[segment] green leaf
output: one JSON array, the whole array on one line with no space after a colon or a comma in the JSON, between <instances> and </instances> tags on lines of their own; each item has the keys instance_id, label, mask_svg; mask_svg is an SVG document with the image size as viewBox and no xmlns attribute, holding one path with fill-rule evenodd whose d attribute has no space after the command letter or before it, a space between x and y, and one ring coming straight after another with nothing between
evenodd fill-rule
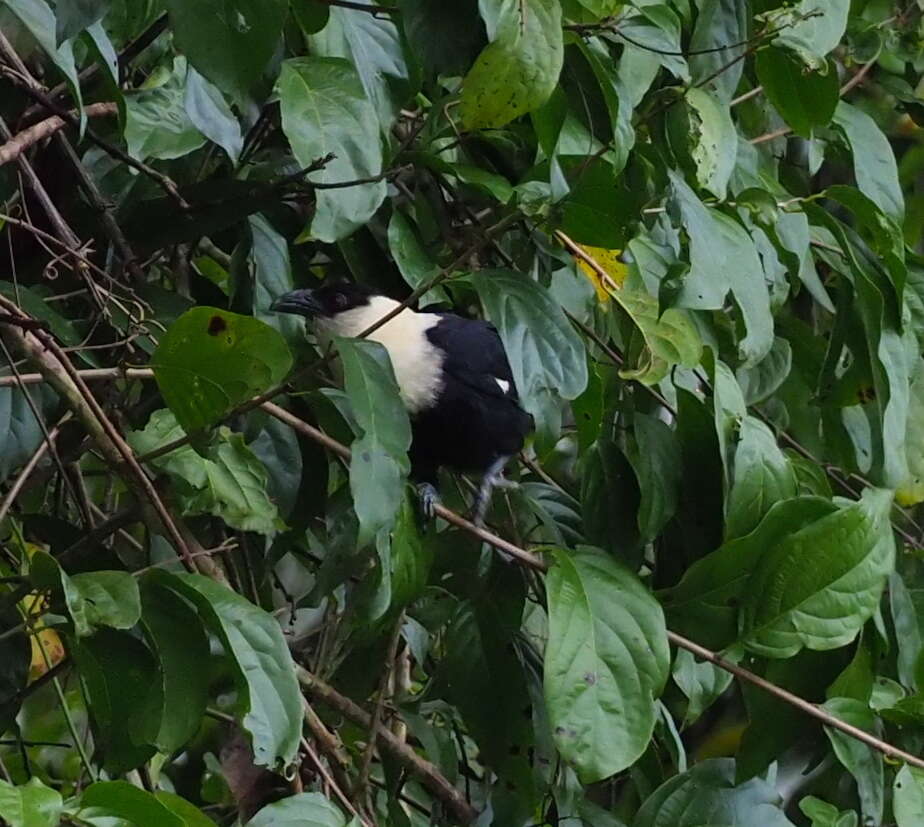
<instances>
[{"instance_id":1,"label":"green leaf","mask_svg":"<svg viewBox=\"0 0 924 827\"><path fill-rule=\"evenodd\" d=\"M0 387L0 441L3 445L3 450L0 454L0 481L4 481L15 469L27 462L44 440L44 434L29 402L30 398L41 414L48 404L57 398L54 393L43 387L27 387L28 399L22 389L14 387Z\"/></svg>"},{"instance_id":2,"label":"green leaf","mask_svg":"<svg viewBox=\"0 0 924 827\"><path fill-rule=\"evenodd\" d=\"M791 536L838 511L832 503L817 497L800 497L773 505L756 529L749 535L728 542L689 567L678 584L660 593L672 628L713 649L722 649L733 643L737 635L737 621L738 607L749 591L749 580L763 556L778 545L786 542Z\"/></svg>"},{"instance_id":3,"label":"green leaf","mask_svg":"<svg viewBox=\"0 0 924 827\"><path fill-rule=\"evenodd\" d=\"M103 781L92 784L83 792L80 801L82 808L93 808L96 815L104 815L126 820L137 827L185 827L186 821L171 811L152 794L125 781Z\"/></svg>"},{"instance_id":4,"label":"green leaf","mask_svg":"<svg viewBox=\"0 0 924 827\"><path fill-rule=\"evenodd\" d=\"M800 811L812 820L811 827L858 827L858 815L852 811L843 813L836 807L824 801L813 796L807 796L799 802Z\"/></svg>"},{"instance_id":5,"label":"green leaf","mask_svg":"<svg viewBox=\"0 0 924 827\"><path fill-rule=\"evenodd\" d=\"M243 138L240 125L220 90L197 72L194 68L190 67L187 74L184 101L185 111L192 125L203 135L224 149L232 161L236 164L243 146Z\"/></svg>"},{"instance_id":6,"label":"green leaf","mask_svg":"<svg viewBox=\"0 0 924 827\"><path fill-rule=\"evenodd\" d=\"M439 681L446 684L445 698L458 708L471 737L478 746L485 763L505 781L527 788L532 785L526 757L534 743L531 717L524 714L524 707L529 705L527 678L513 642L516 630L505 621L504 612L512 607L523 609L522 587L509 588L509 574L488 582L475 605L467 602L460 605L445 631L447 654L440 664Z\"/></svg>"},{"instance_id":7,"label":"green leaf","mask_svg":"<svg viewBox=\"0 0 924 827\"><path fill-rule=\"evenodd\" d=\"M896 775L893 787L893 809L897 827L914 827L924 822L924 771L904 764Z\"/></svg>"},{"instance_id":8,"label":"green leaf","mask_svg":"<svg viewBox=\"0 0 924 827\"><path fill-rule=\"evenodd\" d=\"M267 471L244 441L243 435L221 427L205 458L187 444L151 461L151 465L171 475L184 515L212 514L221 518L230 526L242 531L254 531L269 535L276 533L282 526L276 505L267 496ZM130 444L141 454L153 451L183 436L183 432L170 410L162 409L153 413L145 429L128 435Z\"/></svg>"},{"instance_id":9,"label":"green leaf","mask_svg":"<svg viewBox=\"0 0 924 827\"><path fill-rule=\"evenodd\" d=\"M158 584L175 591L196 606L210 630L223 644L226 656L233 668L237 687L237 716L242 726L250 735L256 765L272 768L289 765L297 753L302 723L302 700L289 650L278 624L274 618L233 591L200 575L184 574L173 575L160 571L153 573Z\"/></svg>"},{"instance_id":10,"label":"green leaf","mask_svg":"<svg viewBox=\"0 0 924 827\"><path fill-rule=\"evenodd\" d=\"M542 424L544 407L557 398L574 399L583 392L587 383L587 365L583 341L545 289L527 277L508 270L482 270L473 274L471 279L483 303L486 315L496 326L504 345L524 408L535 416Z\"/></svg>"},{"instance_id":11,"label":"green leaf","mask_svg":"<svg viewBox=\"0 0 924 827\"><path fill-rule=\"evenodd\" d=\"M56 39L59 44L76 36L95 23L103 18L110 6L112 0L57 0L55 7L56 29Z\"/></svg>"},{"instance_id":12,"label":"green leaf","mask_svg":"<svg viewBox=\"0 0 924 827\"><path fill-rule=\"evenodd\" d=\"M367 99L373 104L382 130L388 130L401 108L412 93L409 75L398 29L390 16L369 13L333 6L326 26L309 39L310 53L322 57L344 58L353 65L360 78ZM372 10L377 5L368 0L358 1Z\"/></svg>"},{"instance_id":13,"label":"green leaf","mask_svg":"<svg viewBox=\"0 0 924 827\"><path fill-rule=\"evenodd\" d=\"M911 381L905 440L905 444L909 473L907 479L900 484L896 491L896 502L903 506L912 506L924 501L924 359L919 358L916 362Z\"/></svg>"},{"instance_id":14,"label":"green leaf","mask_svg":"<svg viewBox=\"0 0 924 827\"><path fill-rule=\"evenodd\" d=\"M854 173L859 189L880 207L882 211L900 226L904 218L904 199L898 177L897 167L892 147L880 128L870 116L861 110L842 100L838 103L833 122L845 138L852 153Z\"/></svg>"},{"instance_id":15,"label":"green leaf","mask_svg":"<svg viewBox=\"0 0 924 827\"><path fill-rule=\"evenodd\" d=\"M637 475L625 454L613 440L599 437L583 454L580 477L581 516L585 535L589 541L604 549L631 566L638 564L642 547L638 527L638 512L641 494Z\"/></svg>"},{"instance_id":16,"label":"green leaf","mask_svg":"<svg viewBox=\"0 0 924 827\"><path fill-rule=\"evenodd\" d=\"M346 827L346 819L338 808L326 798L318 793L299 793L270 804L264 807L246 823L247 827Z\"/></svg>"},{"instance_id":17,"label":"green leaf","mask_svg":"<svg viewBox=\"0 0 924 827\"><path fill-rule=\"evenodd\" d=\"M322 169L312 174L309 180L326 184L346 182L380 175L383 165L382 146L375 109L367 98L357 71L348 61L336 58L307 57L287 60L283 64L275 89L280 100L283 130L301 167L306 167L332 152L336 156ZM386 196L386 185L384 179L340 188L318 190L315 214L310 226L311 235L321 241L333 242L347 236L370 219Z\"/></svg>"},{"instance_id":18,"label":"green leaf","mask_svg":"<svg viewBox=\"0 0 924 827\"><path fill-rule=\"evenodd\" d=\"M402 276L407 284L416 289L431 279L439 270L438 265L429 254L418 237L411 219L403 212L395 210L389 222L387 234L389 250ZM418 305L422 308L428 305L449 301L445 292L440 286L426 292L419 300Z\"/></svg>"},{"instance_id":19,"label":"green leaf","mask_svg":"<svg viewBox=\"0 0 924 827\"><path fill-rule=\"evenodd\" d=\"M845 32L850 8L850 0L830 0L820 5L814 0L801 0L787 12L792 16L776 26L781 27L783 23L792 21L793 25L789 25L782 29L773 42L778 46L789 48L798 53L806 64L818 68L824 65L824 57L839 44Z\"/></svg>"},{"instance_id":20,"label":"green leaf","mask_svg":"<svg viewBox=\"0 0 924 827\"><path fill-rule=\"evenodd\" d=\"M488 21L489 36L492 42L483 50L463 81L460 111L463 126L470 130L502 127L516 118L541 106L549 97L557 84L563 61L563 46L559 0L522 0L512 3L501 0L489 0L481 3L482 14Z\"/></svg>"},{"instance_id":21,"label":"green leaf","mask_svg":"<svg viewBox=\"0 0 924 827\"><path fill-rule=\"evenodd\" d=\"M27 685L29 677L31 654L30 637L23 625L23 619L17 607L4 600L0 607L0 732L4 732L15 723L23 698L18 695Z\"/></svg>"},{"instance_id":22,"label":"green leaf","mask_svg":"<svg viewBox=\"0 0 924 827\"><path fill-rule=\"evenodd\" d=\"M776 337L770 352L756 365L749 369L740 369L735 373L747 406L753 406L770 398L788 378L792 367L792 347L786 338Z\"/></svg>"},{"instance_id":23,"label":"green leaf","mask_svg":"<svg viewBox=\"0 0 924 827\"><path fill-rule=\"evenodd\" d=\"M450 4L433 2L433 0L398 0L397 4L401 10L402 27L413 53L422 63L427 73L461 76L474 61L485 42L484 26L479 17L477 0L457 0Z\"/></svg>"},{"instance_id":24,"label":"green leaf","mask_svg":"<svg viewBox=\"0 0 924 827\"><path fill-rule=\"evenodd\" d=\"M24 785L14 786L0 779L0 817L11 827L57 827L63 806L61 793L47 786L39 779L34 777Z\"/></svg>"},{"instance_id":25,"label":"green leaf","mask_svg":"<svg viewBox=\"0 0 924 827\"><path fill-rule=\"evenodd\" d=\"M758 51L755 63L757 75L767 97L779 113L796 134L807 138L811 137L814 129L828 124L833 116L839 100L839 83L836 64L830 60L819 70L811 71L789 51L771 46Z\"/></svg>"},{"instance_id":26,"label":"green leaf","mask_svg":"<svg viewBox=\"0 0 924 827\"><path fill-rule=\"evenodd\" d=\"M184 57L177 57L174 61L172 74L162 84L125 95L126 115L125 138L129 154L141 161L148 158L165 159L175 159L187 155L205 144L207 139L199 130L191 119L187 108L187 65Z\"/></svg>"},{"instance_id":27,"label":"green leaf","mask_svg":"<svg viewBox=\"0 0 924 827\"><path fill-rule=\"evenodd\" d=\"M187 433L213 425L235 406L281 382L292 367L292 357L282 337L273 329L259 320L211 307L200 306L187 311L167 330L151 360L157 382L165 401Z\"/></svg>"},{"instance_id":28,"label":"green leaf","mask_svg":"<svg viewBox=\"0 0 924 827\"><path fill-rule=\"evenodd\" d=\"M862 742L834 728L824 727L839 762L849 771L856 781L864 823L882 824L884 801L884 772L882 755ZM880 735L877 718L866 703L848 698L831 698L822 706L826 711L843 721L875 735Z\"/></svg>"},{"instance_id":29,"label":"green leaf","mask_svg":"<svg viewBox=\"0 0 924 827\"><path fill-rule=\"evenodd\" d=\"M280 40L288 7L284 0L172 0L165 0L177 48L200 73L225 92L237 98L243 98L260 80Z\"/></svg>"},{"instance_id":30,"label":"green leaf","mask_svg":"<svg viewBox=\"0 0 924 827\"><path fill-rule=\"evenodd\" d=\"M205 667L210 656L208 640L198 616L190 604L173 591L147 577L142 583L143 614L141 624L147 642L156 660L156 673L136 731L140 740L155 745L163 754L172 754L186 744L197 732L204 716L209 693L209 673Z\"/></svg>"},{"instance_id":31,"label":"green leaf","mask_svg":"<svg viewBox=\"0 0 924 827\"><path fill-rule=\"evenodd\" d=\"M700 363L702 344L698 333L688 313L679 308L668 308L661 313L658 300L642 290L637 290L625 286L618 290L610 290L609 294L629 316L644 337L646 348L643 361L635 368L622 368L619 373L623 378L636 380L648 385L653 385L662 380L675 364L693 368Z\"/></svg>"},{"instance_id":32,"label":"green leaf","mask_svg":"<svg viewBox=\"0 0 924 827\"><path fill-rule=\"evenodd\" d=\"M764 780L755 778L741 785L735 786L735 763L733 759L718 758L702 761L686 772L669 779L654 791L641 806L633 823L633 827L721 827L794 827L780 808L780 797L774 788Z\"/></svg>"},{"instance_id":33,"label":"green leaf","mask_svg":"<svg viewBox=\"0 0 924 827\"><path fill-rule=\"evenodd\" d=\"M762 266L753 241L744 228L733 219L714 209L707 209L679 175L670 171L672 199L678 209L682 225L690 240L690 270L684 278L675 303L679 306L698 309L718 309L723 307L727 293L731 290L744 321L747 335L738 344L739 355L745 367L756 365L768 354L773 344L773 320L770 310L770 299Z\"/></svg>"},{"instance_id":34,"label":"green leaf","mask_svg":"<svg viewBox=\"0 0 924 827\"><path fill-rule=\"evenodd\" d=\"M80 112L81 134L85 123L83 108L82 93L74 58L71 42L58 37L58 23L56 14L44 0L3 0L3 4L13 13L30 33L63 75Z\"/></svg>"},{"instance_id":35,"label":"green leaf","mask_svg":"<svg viewBox=\"0 0 924 827\"><path fill-rule=\"evenodd\" d=\"M672 671L672 679L687 698L688 702L683 721L684 728L696 722L705 710L709 708L728 688L733 678L732 674L709 663L697 661L694 655L683 649L677 650Z\"/></svg>"},{"instance_id":36,"label":"green leaf","mask_svg":"<svg viewBox=\"0 0 924 827\"><path fill-rule=\"evenodd\" d=\"M778 447L774 433L763 422L752 416L746 416L739 424L739 441L735 449L733 482L728 493L726 509L726 539L747 535L757 526L772 505L795 496L797 492L796 478L788 459Z\"/></svg>"},{"instance_id":37,"label":"green leaf","mask_svg":"<svg viewBox=\"0 0 924 827\"><path fill-rule=\"evenodd\" d=\"M737 0L706 0L697 4L696 22L687 48L694 53L689 58L692 85L714 90L722 104L727 106L737 90L746 62L741 59L751 47L751 8Z\"/></svg>"},{"instance_id":38,"label":"green leaf","mask_svg":"<svg viewBox=\"0 0 924 827\"><path fill-rule=\"evenodd\" d=\"M410 446L411 434L407 411L402 402L387 351L377 342L339 338L336 344L343 366L345 388L359 432L351 448L350 482L356 513L360 523L360 544L366 544L381 530L392 526L404 494L403 482L409 470L407 451Z\"/></svg>"},{"instance_id":39,"label":"green leaf","mask_svg":"<svg viewBox=\"0 0 924 827\"><path fill-rule=\"evenodd\" d=\"M106 626L119 629L131 629L141 616L141 603L137 580L127 571L100 571L72 575L65 586L65 594L79 637L91 634L96 628Z\"/></svg>"},{"instance_id":40,"label":"green leaf","mask_svg":"<svg viewBox=\"0 0 924 827\"><path fill-rule=\"evenodd\" d=\"M602 159L597 159L591 162L584 156L570 156L566 158L559 156L563 174L572 179L570 192L558 206L562 211L561 228L576 243L608 249L622 249L626 242L626 228L634 214L633 198L624 181L620 181L614 167Z\"/></svg>"},{"instance_id":41,"label":"green leaf","mask_svg":"<svg viewBox=\"0 0 924 827\"><path fill-rule=\"evenodd\" d=\"M894 562L894 543L889 522L892 493L879 489L867 489L859 502L844 505L837 511L786 537L763 554L750 580L742 607L741 639L750 650L768 657L790 657L804 646L816 650L833 649L849 643L876 609L886 580Z\"/></svg>"},{"instance_id":42,"label":"green leaf","mask_svg":"<svg viewBox=\"0 0 924 827\"><path fill-rule=\"evenodd\" d=\"M642 542L648 543L657 537L676 511L680 482L680 449L674 433L667 424L652 416L637 414L634 418L634 443L628 451L628 457L632 465L639 483L640 501L637 519Z\"/></svg>"},{"instance_id":43,"label":"green leaf","mask_svg":"<svg viewBox=\"0 0 924 827\"><path fill-rule=\"evenodd\" d=\"M281 333L288 343L295 349L304 342L304 322L293 314L280 314L269 309L275 298L295 288L293 277L291 261L287 239L274 228L264 215L253 215L248 220L252 241L247 259L253 279L253 316Z\"/></svg>"},{"instance_id":44,"label":"green leaf","mask_svg":"<svg viewBox=\"0 0 924 827\"><path fill-rule=\"evenodd\" d=\"M728 107L722 104L708 91L696 87L688 89L681 106L674 106L668 112L669 136L675 150L690 158L700 187L708 190L720 200L725 198L727 185L735 166L738 142L737 132Z\"/></svg>"},{"instance_id":45,"label":"green leaf","mask_svg":"<svg viewBox=\"0 0 924 827\"><path fill-rule=\"evenodd\" d=\"M30 558L30 577L38 588L49 590L60 594L71 618L78 637L87 637L101 627L128 629L134 626L140 616L141 606L137 582L131 574L121 571L100 571L70 576L66 574L55 559L49 553L37 551Z\"/></svg>"},{"instance_id":46,"label":"green leaf","mask_svg":"<svg viewBox=\"0 0 924 827\"><path fill-rule=\"evenodd\" d=\"M584 784L601 780L633 764L646 749L657 717L656 700L668 676L670 661L662 609L634 574L598 550L582 546L573 554L555 549L555 564L546 578L549 607L549 637L545 657L545 696L556 745L563 758L574 767Z\"/></svg>"},{"instance_id":47,"label":"green leaf","mask_svg":"<svg viewBox=\"0 0 924 827\"><path fill-rule=\"evenodd\" d=\"M173 813L181 818L185 823L186 827L216 827L216 823L200 810L178 795L162 790L157 790L154 794L158 801Z\"/></svg>"},{"instance_id":48,"label":"green leaf","mask_svg":"<svg viewBox=\"0 0 924 827\"><path fill-rule=\"evenodd\" d=\"M153 658L145 645L129 633L103 628L90 637L73 640L68 647L76 662L94 725L94 741L97 751L102 754L102 765L109 773L122 773L138 767L154 754L154 747L136 742L133 737L131 722L139 715L151 686L155 672Z\"/></svg>"}]
</instances>

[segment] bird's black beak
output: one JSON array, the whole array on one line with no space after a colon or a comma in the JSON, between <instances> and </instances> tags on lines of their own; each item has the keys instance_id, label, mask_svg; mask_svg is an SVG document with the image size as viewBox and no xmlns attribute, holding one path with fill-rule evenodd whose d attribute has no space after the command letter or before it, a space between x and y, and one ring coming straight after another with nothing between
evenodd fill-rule
<instances>
[{"instance_id":1,"label":"bird's black beak","mask_svg":"<svg viewBox=\"0 0 924 827\"><path fill-rule=\"evenodd\" d=\"M323 308L315 297L313 291L309 289L297 289L284 294L276 298L270 306L271 311L297 314L312 318L322 314Z\"/></svg>"}]
</instances>

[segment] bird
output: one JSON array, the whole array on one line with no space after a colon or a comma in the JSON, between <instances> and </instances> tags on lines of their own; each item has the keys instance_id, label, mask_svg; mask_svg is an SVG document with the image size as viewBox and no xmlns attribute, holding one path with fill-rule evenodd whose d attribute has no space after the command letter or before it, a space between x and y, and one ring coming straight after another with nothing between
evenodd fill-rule
<instances>
[{"instance_id":1,"label":"bird","mask_svg":"<svg viewBox=\"0 0 924 827\"><path fill-rule=\"evenodd\" d=\"M410 478L416 485L424 514L431 519L439 502L438 473L440 468L481 476L470 514L475 525L483 525L493 489L508 484L502 472L510 458L521 450L534 425L533 417L522 408L509 361L497 329L488 321L466 318L450 312L418 312L365 286L340 280L313 289L296 289L275 298L270 310L307 317L320 337L357 337L387 315L398 312L366 337L383 345L390 358L401 399L410 417L412 439L409 451Z\"/></svg>"}]
</instances>

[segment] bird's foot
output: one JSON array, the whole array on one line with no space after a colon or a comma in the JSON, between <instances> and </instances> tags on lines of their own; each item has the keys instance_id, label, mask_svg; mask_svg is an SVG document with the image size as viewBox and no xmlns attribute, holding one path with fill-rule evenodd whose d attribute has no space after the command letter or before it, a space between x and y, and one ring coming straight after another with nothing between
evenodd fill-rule
<instances>
[{"instance_id":1,"label":"bird's foot","mask_svg":"<svg viewBox=\"0 0 924 827\"><path fill-rule=\"evenodd\" d=\"M518 484L503 478L503 469L509 458L508 456L501 456L494 461L484 475L475 497L470 514L470 519L477 527L483 527L485 518L490 502L493 488L515 488Z\"/></svg>"},{"instance_id":2,"label":"bird's foot","mask_svg":"<svg viewBox=\"0 0 924 827\"><path fill-rule=\"evenodd\" d=\"M416 486L417 492L420 502L422 512L425 519L432 520L435 516L435 507L441 503L441 499L437 488L432 484L428 482L420 483Z\"/></svg>"}]
</instances>

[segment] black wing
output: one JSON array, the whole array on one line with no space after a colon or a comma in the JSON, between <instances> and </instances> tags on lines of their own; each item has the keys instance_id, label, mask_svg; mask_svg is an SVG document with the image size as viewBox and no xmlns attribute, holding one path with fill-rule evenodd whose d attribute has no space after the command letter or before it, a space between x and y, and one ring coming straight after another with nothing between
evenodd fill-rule
<instances>
[{"instance_id":1,"label":"black wing","mask_svg":"<svg viewBox=\"0 0 924 827\"><path fill-rule=\"evenodd\" d=\"M426 331L427 338L446 355L442 372L473 390L486 396L518 402L518 394L508 360L497 330L492 324L481 320L469 320L453 314L439 314L443 317L437 324Z\"/></svg>"}]
</instances>

